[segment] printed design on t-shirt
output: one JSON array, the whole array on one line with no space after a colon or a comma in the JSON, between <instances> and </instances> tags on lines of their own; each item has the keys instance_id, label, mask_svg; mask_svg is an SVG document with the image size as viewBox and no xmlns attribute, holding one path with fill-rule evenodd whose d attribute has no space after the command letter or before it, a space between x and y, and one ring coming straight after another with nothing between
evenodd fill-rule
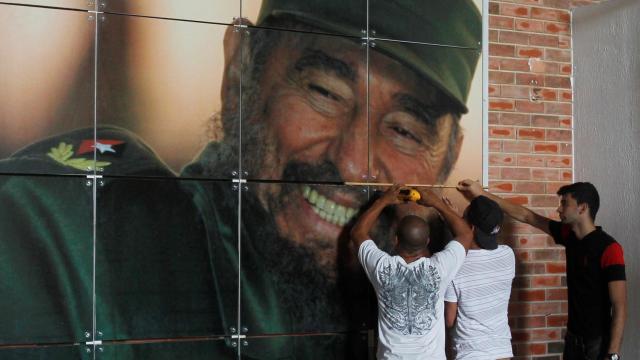
<instances>
[{"instance_id":1,"label":"printed design on t-shirt","mask_svg":"<svg viewBox=\"0 0 640 360\"><path fill-rule=\"evenodd\" d=\"M441 281L440 274L434 266L423 263L413 267L407 267L397 263L395 264L385 264L381 269L379 275L381 287L382 315L393 328L404 335L421 335L432 329L437 320L436 305L438 300Z\"/></svg>"}]
</instances>

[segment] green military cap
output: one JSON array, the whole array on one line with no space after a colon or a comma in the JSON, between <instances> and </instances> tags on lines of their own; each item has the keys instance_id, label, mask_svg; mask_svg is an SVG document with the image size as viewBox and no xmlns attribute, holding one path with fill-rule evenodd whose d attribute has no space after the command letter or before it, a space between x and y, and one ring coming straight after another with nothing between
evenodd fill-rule
<instances>
[{"instance_id":1,"label":"green military cap","mask_svg":"<svg viewBox=\"0 0 640 360\"><path fill-rule=\"evenodd\" d=\"M376 50L405 64L430 81L448 96L459 108L461 112L467 112L466 103L471 83L480 53L482 30L481 15L476 5L470 0L370 0L369 9L369 22L370 36L376 37ZM268 23L272 18L288 16L314 27L323 32L350 35L360 35L366 21L366 2L355 0L264 0L257 21L258 26Z\"/></svg>"}]
</instances>

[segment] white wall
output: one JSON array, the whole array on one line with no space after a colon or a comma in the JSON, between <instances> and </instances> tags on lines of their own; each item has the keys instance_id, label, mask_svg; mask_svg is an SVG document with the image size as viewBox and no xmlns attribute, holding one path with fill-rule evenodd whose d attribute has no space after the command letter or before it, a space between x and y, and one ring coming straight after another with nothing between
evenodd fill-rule
<instances>
[{"instance_id":1,"label":"white wall","mask_svg":"<svg viewBox=\"0 0 640 360\"><path fill-rule=\"evenodd\" d=\"M640 0L611 0L600 4L578 8L573 12L574 69L574 161L576 181L589 181L595 184L601 195L601 207L596 222L624 246L628 291L628 311L622 355L622 359L640 359L640 163Z\"/></svg>"}]
</instances>

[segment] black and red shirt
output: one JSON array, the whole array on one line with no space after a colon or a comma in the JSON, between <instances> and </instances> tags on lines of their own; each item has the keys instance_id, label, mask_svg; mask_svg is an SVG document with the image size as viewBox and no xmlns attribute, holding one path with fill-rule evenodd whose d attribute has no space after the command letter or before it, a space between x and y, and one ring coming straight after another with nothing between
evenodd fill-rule
<instances>
[{"instance_id":1,"label":"black and red shirt","mask_svg":"<svg viewBox=\"0 0 640 360\"><path fill-rule=\"evenodd\" d=\"M565 246L566 252L566 264L568 296L568 330L577 335L592 338L609 335L611 322L611 304L608 289L608 283L612 281L626 280L623 250L619 243L599 227L579 241L570 225L555 221L549 221L550 232L556 243Z\"/></svg>"}]
</instances>

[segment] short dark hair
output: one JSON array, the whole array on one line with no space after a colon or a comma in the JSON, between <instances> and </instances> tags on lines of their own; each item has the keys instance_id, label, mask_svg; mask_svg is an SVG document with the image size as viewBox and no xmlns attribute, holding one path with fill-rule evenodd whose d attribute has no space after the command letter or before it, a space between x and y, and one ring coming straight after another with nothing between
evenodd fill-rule
<instances>
[{"instance_id":1,"label":"short dark hair","mask_svg":"<svg viewBox=\"0 0 640 360\"><path fill-rule=\"evenodd\" d=\"M569 194L575 199L578 205L587 203L591 219L595 221L596 215L599 209L600 201L598 192L594 185L588 182L577 182L572 184L563 186L557 191L557 195L561 196Z\"/></svg>"},{"instance_id":2,"label":"short dark hair","mask_svg":"<svg viewBox=\"0 0 640 360\"><path fill-rule=\"evenodd\" d=\"M398 247L410 252L426 249L429 242L429 226L427 222L420 217L413 215L407 215L401 219L397 230L398 242Z\"/></svg>"}]
</instances>

